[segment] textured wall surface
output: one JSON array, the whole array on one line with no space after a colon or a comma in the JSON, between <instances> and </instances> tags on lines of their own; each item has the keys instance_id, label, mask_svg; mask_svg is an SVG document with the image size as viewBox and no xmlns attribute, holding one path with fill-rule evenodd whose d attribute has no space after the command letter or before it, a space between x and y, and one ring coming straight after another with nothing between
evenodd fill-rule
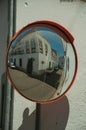
<instances>
[{"instance_id":1,"label":"textured wall surface","mask_svg":"<svg viewBox=\"0 0 86 130\"><path fill-rule=\"evenodd\" d=\"M15 98L14 102L14 106L13 121L13 130L19 130L17 129L22 130L23 130L23 129L27 127L27 129L26 130L28 129L29 130L29 129L34 130L35 130L35 114L36 104L23 98L23 97L16 92L15 93L14 98ZM28 117L24 117L24 112L27 108L28 110L28 114L26 111L27 115L26 116ZM25 124L24 122L25 119ZM22 126L22 129L21 128Z\"/></svg>"},{"instance_id":2,"label":"textured wall surface","mask_svg":"<svg viewBox=\"0 0 86 130\"><path fill-rule=\"evenodd\" d=\"M32 1L26 0L28 1L22 0L17 0L17 10L16 23L17 21L16 27L16 31L18 30L24 26L32 22L40 20L49 20L57 22L63 26L71 32L74 37L74 44L76 48L78 56L78 62L79 60L78 67L78 71L76 79L70 91L66 94L68 99L69 105L69 116L67 124L65 130L86 130L86 67L86 60L85 56L86 52L86 10L86 3L77 1L77 2L72 3L64 2L59 3L58 0L44 0L42 1L38 0ZM31 102L29 102L25 99L19 95L15 92L14 109L14 119L13 130L17 130L18 129L22 122L22 116L23 112L26 107L30 108L32 113L35 109L35 104L34 104ZM41 105L41 112L40 129L42 129L46 124L46 122L44 121L46 118L45 110L43 110ZM64 130L62 127L58 130ZM46 106L46 113L48 108ZM46 128L42 130L47 130ZM65 109L64 106L63 109ZM42 118L43 115L43 120Z\"/></svg>"}]
</instances>

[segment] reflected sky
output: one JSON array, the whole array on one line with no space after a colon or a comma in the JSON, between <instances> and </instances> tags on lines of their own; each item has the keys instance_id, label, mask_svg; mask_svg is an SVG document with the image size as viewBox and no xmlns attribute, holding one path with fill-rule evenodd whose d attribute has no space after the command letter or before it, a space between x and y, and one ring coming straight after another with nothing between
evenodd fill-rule
<instances>
[{"instance_id":1,"label":"reflected sky","mask_svg":"<svg viewBox=\"0 0 86 130\"><path fill-rule=\"evenodd\" d=\"M56 50L59 56L64 56L64 49L62 41L59 35L56 34L58 33L56 33L50 29L49 28L41 27L34 27L36 28L31 28L24 31L18 36L17 37L13 42L12 41L11 47L14 47L16 43L26 35L29 33L30 33L30 31L34 30L39 31L42 36L51 44L51 48L54 50Z\"/></svg>"}]
</instances>

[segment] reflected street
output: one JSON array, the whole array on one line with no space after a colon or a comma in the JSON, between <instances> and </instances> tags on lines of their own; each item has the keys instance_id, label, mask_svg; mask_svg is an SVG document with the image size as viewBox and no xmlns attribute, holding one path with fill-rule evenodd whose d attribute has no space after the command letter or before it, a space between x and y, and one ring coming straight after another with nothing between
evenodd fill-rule
<instances>
[{"instance_id":1,"label":"reflected street","mask_svg":"<svg viewBox=\"0 0 86 130\"><path fill-rule=\"evenodd\" d=\"M36 99L34 100L42 101L46 101L50 99L51 99L54 94L56 90L56 89L49 85L39 80L29 77L28 75L21 71L14 69L9 68L10 76L12 77L12 81L16 84L14 85L18 87L17 88L20 92L21 93L26 97L31 98L32 100Z\"/></svg>"}]
</instances>

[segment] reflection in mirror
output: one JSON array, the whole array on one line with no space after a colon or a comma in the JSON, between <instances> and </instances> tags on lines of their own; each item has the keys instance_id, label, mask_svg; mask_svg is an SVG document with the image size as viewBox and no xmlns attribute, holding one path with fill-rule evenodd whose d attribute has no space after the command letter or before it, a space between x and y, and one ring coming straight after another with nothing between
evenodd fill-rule
<instances>
[{"instance_id":1,"label":"reflection in mirror","mask_svg":"<svg viewBox=\"0 0 86 130\"><path fill-rule=\"evenodd\" d=\"M62 95L68 88L74 76L75 72L75 64L76 66L75 53L73 47L71 43L68 43L60 36L54 31L46 27L31 27L31 28L24 31L17 36L16 39L11 42L8 52L8 69L11 80L15 86L19 93L21 93L21 94L29 99L36 101L51 101L49 100L55 99Z\"/></svg>"}]
</instances>

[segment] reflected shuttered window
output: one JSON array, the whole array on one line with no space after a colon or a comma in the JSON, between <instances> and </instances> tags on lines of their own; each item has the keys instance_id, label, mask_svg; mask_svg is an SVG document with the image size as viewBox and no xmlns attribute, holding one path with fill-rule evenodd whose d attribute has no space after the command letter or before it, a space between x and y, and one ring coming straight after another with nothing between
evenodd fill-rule
<instances>
[{"instance_id":1,"label":"reflected shuttered window","mask_svg":"<svg viewBox=\"0 0 86 130\"><path fill-rule=\"evenodd\" d=\"M40 53L43 53L43 48L42 41L39 39L38 38L39 48Z\"/></svg>"},{"instance_id":2,"label":"reflected shuttered window","mask_svg":"<svg viewBox=\"0 0 86 130\"><path fill-rule=\"evenodd\" d=\"M18 55L23 54L24 54L24 50L21 46L21 48L17 48L15 51L16 56L18 53Z\"/></svg>"},{"instance_id":3,"label":"reflected shuttered window","mask_svg":"<svg viewBox=\"0 0 86 130\"><path fill-rule=\"evenodd\" d=\"M45 45L45 55L47 56L48 51L48 47L46 43Z\"/></svg>"},{"instance_id":4,"label":"reflected shuttered window","mask_svg":"<svg viewBox=\"0 0 86 130\"><path fill-rule=\"evenodd\" d=\"M25 42L26 44L26 53L30 53L30 45L29 40Z\"/></svg>"},{"instance_id":5,"label":"reflected shuttered window","mask_svg":"<svg viewBox=\"0 0 86 130\"><path fill-rule=\"evenodd\" d=\"M36 52L36 46L35 39L31 39L31 52L34 53Z\"/></svg>"}]
</instances>

